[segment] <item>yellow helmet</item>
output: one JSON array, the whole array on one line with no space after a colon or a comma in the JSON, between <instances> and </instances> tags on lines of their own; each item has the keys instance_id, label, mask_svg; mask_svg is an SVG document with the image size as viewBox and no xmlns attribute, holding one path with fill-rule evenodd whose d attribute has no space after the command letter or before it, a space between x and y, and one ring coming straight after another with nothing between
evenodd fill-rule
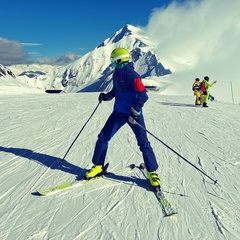
<instances>
[{"instance_id":1,"label":"yellow helmet","mask_svg":"<svg viewBox=\"0 0 240 240\"><path fill-rule=\"evenodd\" d=\"M124 62L128 62L130 59L130 54L128 50L124 48L117 48L113 50L111 54L111 61L112 63L117 62L115 63L120 64Z\"/></svg>"}]
</instances>

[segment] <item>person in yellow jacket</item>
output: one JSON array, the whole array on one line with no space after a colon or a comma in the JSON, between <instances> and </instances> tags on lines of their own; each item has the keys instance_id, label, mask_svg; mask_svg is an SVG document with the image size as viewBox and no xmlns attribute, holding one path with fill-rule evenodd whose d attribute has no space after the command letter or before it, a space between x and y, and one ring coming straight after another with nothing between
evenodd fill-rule
<instances>
[{"instance_id":1,"label":"person in yellow jacket","mask_svg":"<svg viewBox=\"0 0 240 240\"><path fill-rule=\"evenodd\" d=\"M213 86L217 81L212 82L214 83L209 83L209 77L207 76L205 76L203 82L202 80L203 84L202 85L204 86L200 87L203 94L203 107L208 107L207 103L208 103L210 93L209 88Z\"/></svg>"},{"instance_id":2,"label":"person in yellow jacket","mask_svg":"<svg viewBox=\"0 0 240 240\"><path fill-rule=\"evenodd\" d=\"M198 78L196 78L194 83L193 84L192 89L194 92L195 97L196 95L195 105L201 105L201 97L202 93L200 89L200 79Z\"/></svg>"}]
</instances>

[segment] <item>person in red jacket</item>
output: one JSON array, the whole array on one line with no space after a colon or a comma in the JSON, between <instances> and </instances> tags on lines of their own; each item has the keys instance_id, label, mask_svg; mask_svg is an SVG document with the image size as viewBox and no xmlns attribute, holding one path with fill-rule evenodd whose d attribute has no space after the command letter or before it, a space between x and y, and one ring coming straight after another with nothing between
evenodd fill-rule
<instances>
[{"instance_id":1,"label":"person in red jacket","mask_svg":"<svg viewBox=\"0 0 240 240\"><path fill-rule=\"evenodd\" d=\"M98 100L101 102L111 100L115 97L115 101L113 110L99 134L92 159L93 167L85 173L85 178L89 179L103 174L105 159L108 147L108 142L121 127L127 123L135 135L139 148L142 153L144 162L148 173L148 177L151 184L154 188L160 186L160 180L156 172L158 165L156 158L147 136L146 131L136 124L135 121L136 121L145 128L145 124L142 109L143 105L148 99L145 87L138 73L134 69L133 63L129 62L130 58L130 54L128 50L124 48L115 48L111 54L111 60L115 69L113 76L113 87L111 91L107 93L100 93Z\"/></svg>"},{"instance_id":2,"label":"person in red jacket","mask_svg":"<svg viewBox=\"0 0 240 240\"><path fill-rule=\"evenodd\" d=\"M201 90L203 95L203 107L208 107L208 105L207 104L210 97L210 93L209 88L213 86L217 81L212 82L214 83L209 83L209 77L207 76L205 76L204 79L201 84L204 86L201 86Z\"/></svg>"}]
</instances>

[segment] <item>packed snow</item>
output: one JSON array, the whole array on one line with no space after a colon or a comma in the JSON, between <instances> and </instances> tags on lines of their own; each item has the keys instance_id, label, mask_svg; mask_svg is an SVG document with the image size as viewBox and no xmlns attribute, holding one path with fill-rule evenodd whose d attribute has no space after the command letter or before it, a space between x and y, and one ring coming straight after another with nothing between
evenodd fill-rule
<instances>
[{"instance_id":1,"label":"packed snow","mask_svg":"<svg viewBox=\"0 0 240 240\"><path fill-rule=\"evenodd\" d=\"M240 185L239 180L240 158L240 116L239 105L214 101L209 103L209 108L195 107L194 96L175 96L163 95L156 92L148 92L149 98L144 107L146 126L148 130L209 176L218 181L218 185L214 183L150 135L148 135L159 164L158 172L161 179L161 185L166 197L179 214L164 219L158 202L143 174L137 168L130 172L122 170L131 163L138 165L143 161L134 136L127 124L111 140L106 160L109 164L109 171L115 173L114 177L63 190L48 196L39 196L35 194L37 189L43 189L80 179L88 168L92 166L91 159L98 134L112 110L113 101L101 103L81 133L64 160L63 156L98 104L98 93L47 94L35 89L0 79L1 117L0 176L1 190L0 240L80 240L89 239L144 240L148 239L177 240L181 239L238 240L240 235ZM58 165L59 161L63 161L63 167Z\"/></svg>"}]
</instances>

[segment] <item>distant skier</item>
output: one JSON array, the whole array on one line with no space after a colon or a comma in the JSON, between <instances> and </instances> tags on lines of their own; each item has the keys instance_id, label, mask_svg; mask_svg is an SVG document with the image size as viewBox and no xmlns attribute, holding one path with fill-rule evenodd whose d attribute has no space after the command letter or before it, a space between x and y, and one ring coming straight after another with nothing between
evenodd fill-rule
<instances>
[{"instance_id":1,"label":"distant skier","mask_svg":"<svg viewBox=\"0 0 240 240\"><path fill-rule=\"evenodd\" d=\"M204 79L200 85L201 90L203 94L203 107L208 107L207 102L208 104L209 97L210 95L209 88L213 86L217 81L212 82L214 83L209 83L209 77L207 76L205 76Z\"/></svg>"},{"instance_id":2,"label":"distant skier","mask_svg":"<svg viewBox=\"0 0 240 240\"><path fill-rule=\"evenodd\" d=\"M195 81L192 86L192 90L194 91L194 95L196 96L195 105L201 105L201 97L202 93L200 89L200 79L198 78L196 78Z\"/></svg>"},{"instance_id":3,"label":"distant skier","mask_svg":"<svg viewBox=\"0 0 240 240\"><path fill-rule=\"evenodd\" d=\"M94 166L85 173L85 178L89 179L102 174L109 141L122 126L127 123L135 134L139 148L142 153L144 162L147 170L150 183L154 188L160 186L160 180L156 172L158 165L155 155L146 134L145 130L138 126L135 122L136 121L144 127L145 125L142 110L144 104L148 98L145 87L143 84L139 74L134 71L134 67L132 62L129 62L130 58L130 54L128 50L124 48L117 48L111 52L111 61L115 69L113 76L113 87L111 91L107 93L100 93L98 100L100 101L107 101L111 100L115 97L114 109L98 136L92 160ZM117 159L117 152L116 157Z\"/></svg>"}]
</instances>

